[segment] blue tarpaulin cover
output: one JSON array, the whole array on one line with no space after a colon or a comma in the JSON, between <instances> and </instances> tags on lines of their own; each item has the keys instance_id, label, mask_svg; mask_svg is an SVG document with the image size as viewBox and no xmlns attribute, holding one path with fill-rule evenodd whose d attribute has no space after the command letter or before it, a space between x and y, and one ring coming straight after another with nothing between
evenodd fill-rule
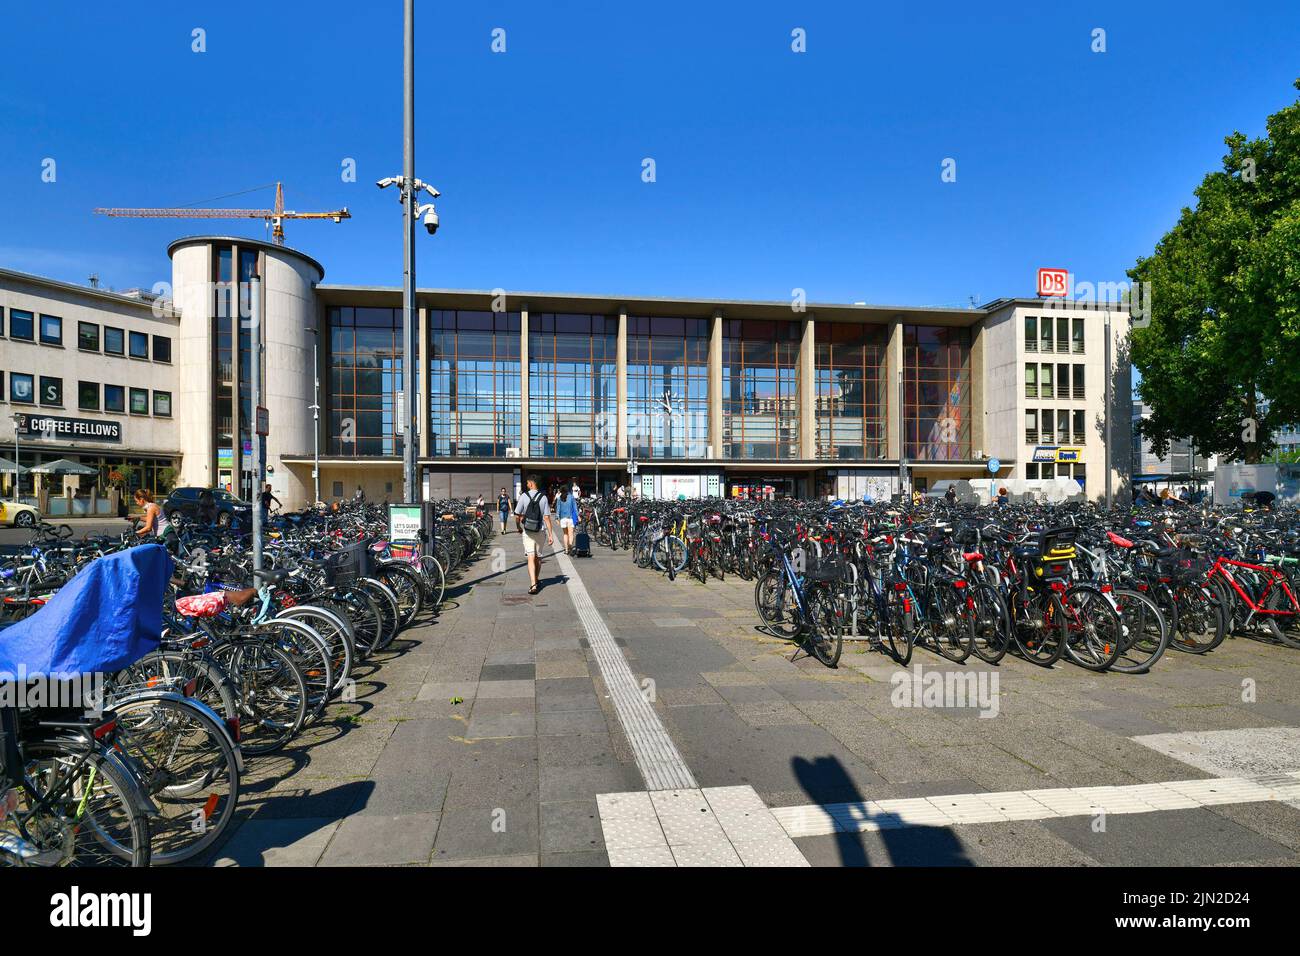
<instances>
[{"instance_id":1,"label":"blue tarpaulin cover","mask_svg":"<svg viewBox=\"0 0 1300 956\"><path fill-rule=\"evenodd\" d=\"M114 671L131 664L159 646L162 623L162 604L166 586L173 569L173 560L161 544L148 544L99 558L75 576L33 615L0 631L0 670L12 676L24 672L28 676L86 674Z\"/></svg>"}]
</instances>

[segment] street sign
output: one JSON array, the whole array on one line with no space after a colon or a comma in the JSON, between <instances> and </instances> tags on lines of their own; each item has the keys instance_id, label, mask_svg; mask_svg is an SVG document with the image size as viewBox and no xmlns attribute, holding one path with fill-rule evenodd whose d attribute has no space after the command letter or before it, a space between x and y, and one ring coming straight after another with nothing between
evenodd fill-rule
<instances>
[{"instance_id":1,"label":"street sign","mask_svg":"<svg viewBox=\"0 0 1300 956\"><path fill-rule=\"evenodd\" d=\"M264 406L258 406L256 410L256 434L264 437L269 435L269 414L268 409Z\"/></svg>"},{"instance_id":2,"label":"street sign","mask_svg":"<svg viewBox=\"0 0 1300 956\"><path fill-rule=\"evenodd\" d=\"M1001 466L999 459L995 458L990 458L987 463L987 469L991 475L996 475Z\"/></svg>"},{"instance_id":3,"label":"street sign","mask_svg":"<svg viewBox=\"0 0 1300 956\"><path fill-rule=\"evenodd\" d=\"M396 409L394 422L396 435L403 435L405 427L405 394L403 390L396 393Z\"/></svg>"},{"instance_id":4,"label":"street sign","mask_svg":"<svg viewBox=\"0 0 1300 956\"><path fill-rule=\"evenodd\" d=\"M638 473L638 463L634 460L629 460L626 466L626 470L629 475L634 476Z\"/></svg>"},{"instance_id":5,"label":"street sign","mask_svg":"<svg viewBox=\"0 0 1300 956\"><path fill-rule=\"evenodd\" d=\"M1066 297L1069 293L1069 273L1068 269L1038 268L1037 293L1040 297Z\"/></svg>"},{"instance_id":6,"label":"street sign","mask_svg":"<svg viewBox=\"0 0 1300 956\"><path fill-rule=\"evenodd\" d=\"M420 504L390 504L388 518L388 540L392 542L410 544L419 542L419 535L422 525L422 510Z\"/></svg>"}]
</instances>

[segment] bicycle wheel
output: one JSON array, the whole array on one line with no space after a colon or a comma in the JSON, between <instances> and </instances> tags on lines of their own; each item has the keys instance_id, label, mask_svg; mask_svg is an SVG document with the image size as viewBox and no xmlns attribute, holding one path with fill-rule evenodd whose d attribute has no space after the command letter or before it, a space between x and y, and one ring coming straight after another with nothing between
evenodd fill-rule
<instances>
[{"instance_id":1,"label":"bicycle wheel","mask_svg":"<svg viewBox=\"0 0 1300 956\"><path fill-rule=\"evenodd\" d=\"M1119 616L1101 591L1089 585L1074 585L1060 596L1067 624L1065 652L1069 659L1080 666L1093 671L1104 671L1114 664L1125 642L1124 629Z\"/></svg>"},{"instance_id":2,"label":"bicycle wheel","mask_svg":"<svg viewBox=\"0 0 1300 956\"><path fill-rule=\"evenodd\" d=\"M307 624L325 641L330 653L330 664L334 679L333 690L339 692L349 679L355 657L355 650L350 624L341 616L332 610L312 604L299 604L280 612L276 618L299 620Z\"/></svg>"},{"instance_id":3,"label":"bicycle wheel","mask_svg":"<svg viewBox=\"0 0 1300 956\"><path fill-rule=\"evenodd\" d=\"M427 602L435 612L439 611L445 596L445 575L443 567L433 555L425 555L421 560L421 566L424 582Z\"/></svg>"},{"instance_id":4,"label":"bicycle wheel","mask_svg":"<svg viewBox=\"0 0 1300 956\"><path fill-rule=\"evenodd\" d=\"M788 585L782 572L773 569L755 583L755 605L760 617L768 628L776 635L789 639L797 636L801 628L797 603L792 590Z\"/></svg>"},{"instance_id":5,"label":"bicycle wheel","mask_svg":"<svg viewBox=\"0 0 1300 956\"><path fill-rule=\"evenodd\" d=\"M396 596L392 592L385 584L373 578L362 578L357 581L357 587L364 591L373 599L379 608L382 627L381 638L373 650L381 650L388 646L395 638L400 629L400 613Z\"/></svg>"},{"instance_id":6,"label":"bicycle wheel","mask_svg":"<svg viewBox=\"0 0 1300 956\"><path fill-rule=\"evenodd\" d=\"M1171 630L1160 606L1148 595L1132 589L1116 589L1112 594L1124 628L1124 641L1121 651L1111 669L1121 673L1145 673L1162 657L1170 642Z\"/></svg>"},{"instance_id":7,"label":"bicycle wheel","mask_svg":"<svg viewBox=\"0 0 1300 956\"><path fill-rule=\"evenodd\" d=\"M939 581L932 592L927 622L934 649L943 657L955 663L962 663L970 657L973 651L974 631L973 618L968 612L964 596L949 582Z\"/></svg>"},{"instance_id":8,"label":"bicycle wheel","mask_svg":"<svg viewBox=\"0 0 1300 956\"><path fill-rule=\"evenodd\" d=\"M845 620L839 602L831 588L818 584L812 588L806 596L808 608L807 626L804 630L805 644L812 654L827 667L836 667L842 653Z\"/></svg>"},{"instance_id":9,"label":"bicycle wheel","mask_svg":"<svg viewBox=\"0 0 1300 956\"><path fill-rule=\"evenodd\" d=\"M1168 645L1175 650L1195 654L1203 654L1217 647L1225 638L1227 631L1227 615L1219 596L1212 588L1202 584L1188 583L1174 588L1174 597L1177 614Z\"/></svg>"},{"instance_id":10,"label":"bicycle wheel","mask_svg":"<svg viewBox=\"0 0 1300 956\"><path fill-rule=\"evenodd\" d=\"M148 866L150 861L150 823L135 801L140 786L121 762L102 753L94 753L86 760L83 754L55 741L35 741L23 745L24 775L27 786L17 790L19 806L0 823L0 834L9 833L28 842L38 854L25 862L30 866Z\"/></svg>"},{"instance_id":11,"label":"bicycle wheel","mask_svg":"<svg viewBox=\"0 0 1300 956\"><path fill-rule=\"evenodd\" d=\"M420 613L424 605L424 589L419 573L408 565L394 562L381 564L376 570L375 577L389 587L396 597L399 610L399 628L403 629L409 626Z\"/></svg>"},{"instance_id":12,"label":"bicycle wheel","mask_svg":"<svg viewBox=\"0 0 1300 956\"><path fill-rule=\"evenodd\" d=\"M274 619L258 626L257 634L275 642L284 651L289 654L303 678L307 691L307 721L313 721L319 718L328 704L334 688L330 649L324 639L307 623L299 619Z\"/></svg>"},{"instance_id":13,"label":"bicycle wheel","mask_svg":"<svg viewBox=\"0 0 1300 956\"><path fill-rule=\"evenodd\" d=\"M687 549L684 541L675 535L668 535L656 542L653 553L653 561L657 571L666 572L670 567L674 573L679 573L685 565L688 557Z\"/></svg>"},{"instance_id":14,"label":"bicycle wheel","mask_svg":"<svg viewBox=\"0 0 1300 956\"><path fill-rule=\"evenodd\" d=\"M916 637L916 611L915 606L905 592L897 591L892 582L888 582L886 589L882 593L882 599L885 605L884 624L890 654L900 666L907 666L911 659Z\"/></svg>"},{"instance_id":15,"label":"bicycle wheel","mask_svg":"<svg viewBox=\"0 0 1300 956\"><path fill-rule=\"evenodd\" d=\"M1274 583L1261 605L1264 609L1283 613L1269 614L1259 614L1256 619L1262 621L1270 632L1274 640L1288 647L1300 649L1300 631L1297 631L1297 617L1294 604L1278 583Z\"/></svg>"},{"instance_id":16,"label":"bicycle wheel","mask_svg":"<svg viewBox=\"0 0 1300 956\"><path fill-rule=\"evenodd\" d=\"M1022 611L1013 634L1018 651L1029 661L1045 667L1054 665L1063 655L1068 636L1067 615L1058 595L1053 591L1035 593Z\"/></svg>"},{"instance_id":17,"label":"bicycle wheel","mask_svg":"<svg viewBox=\"0 0 1300 956\"><path fill-rule=\"evenodd\" d=\"M118 744L130 754L145 771L144 783L159 812L150 822L152 865L166 865L190 860L217 843L233 819L240 792L240 772L236 752L223 727L210 710L186 698L142 697L113 703L118 719Z\"/></svg>"},{"instance_id":18,"label":"bicycle wheel","mask_svg":"<svg viewBox=\"0 0 1300 956\"><path fill-rule=\"evenodd\" d=\"M291 657L281 649L266 641L251 638L234 640L218 647L214 654L230 673L240 692L241 722L241 749L248 754L266 754L282 748L299 732L306 718L308 693L305 681Z\"/></svg>"},{"instance_id":19,"label":"bicycle wheel","mask_svg":"<svg viewBox=\"0 0 1300 956\"><path fill-rule=\"evenodd\" d=\"M967 588L973 627L973 650L976 656L987 663L996 664L1006 655L1011 643L1011 620L1006 604L997 588L987 583L979 583Z\"/></svg>"}]
</instances>

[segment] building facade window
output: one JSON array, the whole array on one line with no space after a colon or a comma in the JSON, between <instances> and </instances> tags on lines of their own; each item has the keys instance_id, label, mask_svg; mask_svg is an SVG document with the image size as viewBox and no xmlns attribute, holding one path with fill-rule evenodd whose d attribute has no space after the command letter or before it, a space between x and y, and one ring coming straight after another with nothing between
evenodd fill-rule
<instances>
[{"instance_id":1,"label":"building facade window","mask_svg":"<svg viewBox=\"0 0 1300 956\"><path fill-rule=\"evenodd\" d=\"M1039 394L1037 379L1037 373L1038 367L1036 363L1029 363L1025 365L1025 398L1037 398Z\"/></svg>"},{"instance_id":2,"label":"building facade window","mask_svg":"<svg viewBox=\"0 0 1300 956\"><path fill-rule=\"evenodd\" d=\"M1086 418L1084 410L1075 410L1072 412L1073 440L1073 444L1084 444L1086 441Z\"/></svg>"},{"instance_id":3,"label":"building facade window","mask_svg":"<svg viewBox=\"0 0 1300 956\"><path fill-rule=\"evenodd\" d=\"M153 354L153 358L155 362L171 363L171 338L164 336L152 335Z\"/></svg>"},{"instance_id":4,"label":"building facade window","mask_svg":"<svg viewBox=\"0 0 1300 956\"><path fill-rule=\"evenodd\" d=\"M160 417L171 417L172 412L171 409L172 397L170 392L154 390L153 395L153 415Z\"/></svg>"},{"instance_id":5,"label":"building facade window","mask_svg":"<svg viewBox=\"0 0 1300 956\"><path fill-rule=\"evenodd\" d=\"M701 458L706 456L709 442L708 425L708 356L711 319L629 316L627 322L627 410L628 454L634 458Z\"/></svg>"},{"instance_id":6,"label":"building facade window","mask_svg":"<svg viewBox=\"0 0 1300 956\"><path fill-rule=\"evenodd\" d=\"M62 318L50 315L42 314L40 318L40 339L42 344L49 345L62 346L63 341L62 328Z\"/></svg>"},{"instance_id":7,"label":"building facade window","mask_svg":"<svg viewBox=\"0 0 1300 956\"><path fill-rule=\"evenodd\" d=\"M802 325L796 321L726 320L724 324L722 374L723 454L729 459L796 459L801 457L799 429L799 350Z\"/></svg>"},{"instance_id":8,"label":"building facade window","mask_svg":"<svg viewBox=\"0 0 1300 956\"><path fill-rule=\"evenodd\" d=\"M100 326L94 323L78 322L78 348L84 351L100 352Z\"/></svg>"},{"instance_id":9,"label":"building facade window","mask_svg":"<svg viewBox=\"0 0 1300 956\"><path fill-rule=\"evenodd\" d=\"M61 378L46 376L40 376L40 403L46 406L63 407L63 382Z\"/></svg>"},{"instance_id":10,"label":"building facade window","mask_svg":"<svg viewBox=\"0 0 1300 956\"><path fill-rule=\"evenodd\" d=\"M331 454L346 456L401 456L403 447L402 437L396 434L397 395L402 391L402 322L400 309L336 307L328 309L330 344L328 386L328 446Z\"/></svg>"},{"instance_id":11,"label":"building facade window","mask_svg":"<svg viewBox=\"0 0 1300 956\"><path fill-rule=\"evenodd\" d=\"M10 398L13 403L35 404L35 384L33 375L20 373L10 373Z\"/></svg>"},{"instance_id":12,"label":"building facade window","mask_svg":"<svg viewBox=\"0 0 1300 956\"><path fill-rule=\"evenodd\" d=\"M100 407L100 387L98 383L83 381L78 382L78 409L89 411L98 411Z\"/></svg>"},{"instance_id":13,"label":"building facade window","mask_svg":"<svg viewBox=\"0 0 1300 956\"><path fill-rule=\"evenodd\" d=\"M149 359L149 336L142 332L130 331L129 338L130 355L132 358L145 359Z\"/></svg>"},{"instance_id":14,"label":"building facade window","mask_svg":"<svg viewBox=\"0 0 1300 956\"><path fill-rule=\"evenodd\" d=\"M1026 352L1037 352L1038 348L1038 321L1036 316L1026 316L1024 320L1024 343Z\"/></svg>"},{"instance_id":15,"label":"building facade window","mask_svg":"<svg viewBox=\"0 0 1300 956\"><path fill-rule=\"evenodd\" d=\"M905 453L912 461L968 460L970 456L970 329L964 328L904 326L904 407Z\"/></svg>"},{"instance_id":16,"label":"building facade window","mask_svg":"<svg viewBox=\"0 0 1300 956\"><path fill-rule=\"evenodd\" d=\"M1040 330L1039 351L1049 353L1053 352L1055 319L1051 316L1042 316L1039 320Z\"/></svg>"},{"instance_id":17,"label":"building facade window","mask_svg":"<svg viewBox=\"0 0 1300 956\"><path fill-rule=\"evenodd\" d=\"M10 338L29 341L34 341L34 315L29 311L10 309Z\"/></svg>"},{"instance_id":18,"label":"building facade window","mask_svg":"<svg viewBox=\"0 0 1300 956\"><path fill-rule=\"evenodd\" d=\"M105 353L115 355L123 355L125 348L124 331L119 328L105 326L103 330L104 350Z\"/></svg>"},{"instance_id":19,"label":"building facade window","mask_svg":"<svg viewBox=\"0 0 1300 956\"><path fill-rule=\"evenodd\" d=\"M836 459L883 459L885 455L885 426L888 405L885 367L889 330L885 325L822 323L816 328L815 383L816 457Z\"/></svg>"},{"instance_id":20,"label":"building facade window","mask_svg":"<svg viewBox=\"0 0 1300 956\"><path fill-rule=\"evenodd\" d=\"M613 457L617 451L617 317L544 313L529 317L529 456L546 458L593 457L598 447L601 457Z\"/></svg>"},{"instance_id":21,"label":"building facade window","mask_svg":"<svg viewBox=\"0 0 1300 956\"><path fill-rule=\"evenodd\" d=\"M521 423L520 314L471 311L435 310L428 312L429 332L430 455L441 457L504 457L507 449L521 446Z\"/></svg>"},{"instance_id":22,"label":"building facade window","mask_svg":"<svg viewBox=\"0 0 1300 956\"><path fill-rule=\"evenodd\" d=\"M106 384L104 387L104 410L108 412L112 412L125 413L125 390L123 386Z\"/></svg>"},{"instance_id":23,"label":"building facade window","mask_svg":"<svg viewBox=\"0 0 1300 956\"><path fill-rule=\"evenodd\" d=\"M1076 354L1083 354L1085 351L1085 319L1081 318L1074 318L1072 321L1072 351Z\"/></svg>"},{"instance_id":24,"label":"building facade window","mask_svg":"<svg viewBox=\"0 0 1300 956\"><path fill-rule=\"evenodd\" d=\"M1075 364L1072 369L1073 385L1073 390L1072 397L1077 400L1085 399L1085 366L1080 364Z\"/></svg>"},{"instance_id":25,"label":"building facade window","mask_svg":"<svg viewBox=\"0 0 1300 956\"><path fill-rule=\"evenodd\" d=\"M1054 383L1053 366L1050 364L1042 364L1040 371L1040 397L1046 399L1050 399L1054 397Z\"/></svg>"},{"instance_id":26,"label":"building facade window","mask_svg":"<svg viewBox=\"0 0 1300 956\"><path fill-rule=\"evenodd\" d=\"M149 394L147 389L130 388L129 392L130 402L130 412L134 415L148 415L149 411Z\"/></svg>"},{"instance_id":27,"label":"building facade window","mask_svg":"<svg viewBox=\"0 0 1300 956\"><path fill-rule=\"evenodd\" d=\"M1033 410L1029 410L1025 412L1025 440L1026 444L1036 444L1038 439L1038 419L1037 412Z\"/></svg>"}]
</instances>

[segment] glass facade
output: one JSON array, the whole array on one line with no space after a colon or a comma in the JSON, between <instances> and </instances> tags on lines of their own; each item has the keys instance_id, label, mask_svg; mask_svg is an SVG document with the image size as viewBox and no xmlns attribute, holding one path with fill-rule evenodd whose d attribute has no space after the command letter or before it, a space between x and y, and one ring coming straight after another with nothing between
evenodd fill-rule
<instances>
[{"instance_id":1,"label":"glass facade","mask_svg":"<svg viewBox=\"0 0 1300 956\"><path fill-rule=\"evenodd\" d=\"M889 335L888 326L841 323L819 323L815 329L816 456L822 459L883 459L886 455L886 416L888 407L885 364Z\"/></svg>"},{"instance_id":2,"label":"glass facade","mask_svg":"<svg viewBox=\"0 0 1300 956\"><path fill-rule=\"evenodd\" d=\"M970 329L950 327L904 326L904 415L905 455L913 461L943 461L966 460L970 459Z\"/></svg>"},{"instance_id":3,"label":"glass facade","mask_svg":"<svg viewBox=\"0 0 1300 956\"><path fill-rule=\"evenodd\" d=\"M542 313L529 316L529 456L537 458L592 458L598 448L602 458L615 456L617 448L617 343L618 317Z\"/></svg>"},{"instance_id":4,"label":"glass facade","mask_svg":"<svg viewBox=\"0 0 1300 956\"><path fill-rule=\"evenodd\" d=\"M395 412L398 394L402 388L402 318L400 309L333 307L328 309L329 359L327 394L326 446L329 454L337 456L401 456L403 439L395 432Z\"/></svg>"},{"instance_id":5,"label":"glass facade","mask_svg":"<svg viewBox=\"0 0 1300 956\"><path fill-rule=\"evenodd\" d=\"M799 385L798 358L802 324L798 322L751 320L725 320L722 355L722 457L734 459L799 459Z\"/></svg>"},{"instance_id":6,"label":"glass facade","mask_svg":"<svg viewBox=\"0 0 1300 956\"><path fill-rule=\"evenodd\" d=\"M628 454L635 458L698 458L706 456L709 442L708 427L708 359L711 319L629 316L627 320L627 414Z\"/></svg>"},{"instance_id":7,"label":"glass facade","mask_svg":"<svg viewBox=\"0 0 1300 956\"><path fill-rule=\"evenodd\" d=\"M430 399L429 454L435 457L504 457L507 448L521 446L521 377L520 354L521 336L520 313L436 310L429 311L429 391Z\"/></svg>"}]
</instances>

